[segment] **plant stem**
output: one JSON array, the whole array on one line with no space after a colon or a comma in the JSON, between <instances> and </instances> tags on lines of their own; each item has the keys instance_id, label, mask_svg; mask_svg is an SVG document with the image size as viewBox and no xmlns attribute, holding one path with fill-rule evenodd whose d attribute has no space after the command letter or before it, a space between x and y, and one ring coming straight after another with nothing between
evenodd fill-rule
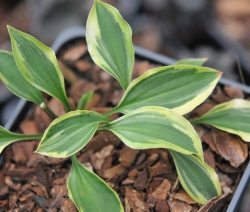
<instances>
[{"instance_id":1,"label":"plant stem","mask_svg":"<svg viewBox=\"0 0 250 212\"><path fill-rule=\"evenodd\" d=\"M41 134L28 135L26 134L20 134L18 135L19 139L20 137L24 140L34 140L41 139L43 135Z\"/></svg>"},{"instance_id":2,"label":"plant stem","mask_svg":"<svg viewBox=\"0 0 250 212\"><path fill-rule=\"evenodd\" d=\"M106 125L102 126L99 126L96 131L96 132L100 132L106 130L108 130L108 126Z\"/></svg>"},{"instance_id":3,"label":"plant stem","mask_svg":"<svg viewBox=\"0 0 250 212\"><path fill-rule=\"evenodd\" d=\"M40 104L40 108L53 120L57 118L57 117L54 113L48 106L45 102L43 102Z\"/></svg>"}]
</instances>

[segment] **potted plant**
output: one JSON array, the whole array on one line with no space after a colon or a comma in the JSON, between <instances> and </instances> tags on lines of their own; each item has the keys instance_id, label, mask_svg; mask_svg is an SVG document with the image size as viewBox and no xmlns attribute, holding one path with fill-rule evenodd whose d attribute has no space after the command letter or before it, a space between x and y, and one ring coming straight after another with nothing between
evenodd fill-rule
<instances>
[{"instance_id":1,"label":"potted plant","mask_svg":"<svg viewBox=\"0 0 250 212\"><path fill-rule=\"evenodd\" d=\"M69 195L77 207L79 211L123 211L122 205L117 195L105 182L82 166L75 154L89 142L95 132L110 130L120 138L129 147L137 149L160 148L167 148L173 157L181 184L188 194L198 203L204 204L212 198L221 194L221 190L216 172L204 162L200 139L191 124L182 116L192 110L206 99L212 91L222 74L214 69L201 67L205 59L190 59L179 62L172 66L162 67L150 70L130 83L134 58L134 52L131 40L131 31L127 23L122 19L117 10L109 5L96 0L90 13L87 25L87 40L89 52L94 62L114 77L125 91L122 99L116 107L108 111L103 115L92 111L82 110L93 96L92 92L87 93L82 97L77 105L78 110L72 111L72 107L67 99L62 75L53 52L34 38L13 28L9 27L10 34L12 42L13 54L1 52L2 65L5 61L9 65L0 71L2 79L13 92L21 97L38 104L53 121L42 135L23 135L10 132L1 127L2 140L1 145L2 149L9 144L19 140L27 140L42 139L36 152L45 155L57 158L72 157L72 168L67 183ZM248 124L246 117L249 111L249 101L238 99L219 105L200 118L193 120L193 123L207 123L228 132L237 134L247 141L250 139L247 126L239 127L241 123ZM58 118L44 100L40 90L59 100L68 113ZM119 112L125 114L113 121L108 116ZM230 124L227 119L229 115L235 118L237 124ZM133 194L133 189L126 192ZM156 193L151 198L156 198ZM158 203L153 201L153 206Z\"/></svg>"}]
</instances>

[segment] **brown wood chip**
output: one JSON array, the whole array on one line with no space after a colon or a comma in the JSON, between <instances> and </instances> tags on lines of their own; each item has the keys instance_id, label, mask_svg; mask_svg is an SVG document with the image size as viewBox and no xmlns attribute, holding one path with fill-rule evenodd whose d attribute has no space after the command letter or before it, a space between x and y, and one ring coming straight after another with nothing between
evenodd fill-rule
<instances>
[{"instance_id":1,"label":"brown wood chip","mask_svg":"<svg viewBox=\"0 0 250 212\"><path fill-rule=\"evenodd\" d=\"M124 167L129 167L134 163L136 158L139 151L139 150L128 148L130 147L125 146L120 153L120 157L119 160Z\"/></svg>"},{"instance_id":2,"label":"brown wood chip","mask_svg":"<svg viewBox=\"0 0 250 212\"><path fill-rule=\"evenodd\" d=\"M170 211L173 212L191 212L192 208L192 206L182 201L177 200L169 201L169 200L167 201L170 208Z\"/></svg>"},{"instance_id":3,"label":"brown wood chip","mask_svg":"<svg viewBox=\"0 0 250 212\"><path fill-rule=\"evenodd\" d=\"M233 137L227 133L220 131L217 130L213 132L213 137L217 148L220 154L224 159L229 161L231 165L235 167L239 167L246 159L248 155L248 147L246 143L242 142L242 140L238 138Z\"/></svg>"},{"instance_id":4,"label":"brown wood chip","mask_svg":"<svg viewBox=\"0 0 250 212\"><path fill-rule=\"evenodd\" d=\"M215 197L210 200L204 205L200 208L198 212L221 212L225 211L226 208L225 207L224 203L226 202L227 198L229 195L229 193L225 193L225 194L220 195L222 196Z\"/></svg>"},{"instance_id":5,"label":"brown wood chip","mask_svg":"<svg viewBox=\"0 0 250 212\"><path fill-rule=\"evenodd\" d=\"M143 201L140 194L137 191L129 189L127 186L125 189L125 211L132 212L149 212L148 206L146 202L143 202Z\"/></svg>"},{"instance_id":6,"label":"brown wood chip","mask_svg":"<svg viewBox=\"0 0 250 212\"><path fill-rule=\"evenodd\" d=\"M180 200L187 203L188 204L196 204L196 200L195 202L183 189L182 191L175 193L173 196L174 199Z\"/></svg>"},{"instance_id":7,"label":"brown wood chip","mask_svg":"<svg viewBox=\"0 0 250 212\"><path fill-rule=\"evenodd\" d=\"M138 176L134 184L134 187L138 190L142 190L147 188L148 184L148 174L145 168L143 171L139 172Z\"/></svg>"},{"instance_id":8,"label":"brown wood chip","mask_svg":"<svg viewBox=\"0 0 250 212\"><path fill-rule=\"evenodd\" d=\"M224 90L227 96L231 98L231 99L236 98L244 98L244 93L239 89L238 88L226 85L224 88Z\"/></svg>"}]
</instances>

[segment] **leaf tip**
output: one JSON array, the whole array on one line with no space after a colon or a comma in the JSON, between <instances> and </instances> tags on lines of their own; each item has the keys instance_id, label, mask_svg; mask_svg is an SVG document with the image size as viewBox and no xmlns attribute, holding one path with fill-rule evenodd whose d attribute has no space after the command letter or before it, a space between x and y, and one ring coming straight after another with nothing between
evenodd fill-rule
<instances>
[{"instance_id":1,"label":"leaf tip","mask_svg":"<svg viewBox=\"0 0 250 212\"><path fill-rule=\"evenodd\" d=\"M220 78L222 76L223 72L219 71L220 70L217 70L217 74Z\"/></svg>"}]
</instances>

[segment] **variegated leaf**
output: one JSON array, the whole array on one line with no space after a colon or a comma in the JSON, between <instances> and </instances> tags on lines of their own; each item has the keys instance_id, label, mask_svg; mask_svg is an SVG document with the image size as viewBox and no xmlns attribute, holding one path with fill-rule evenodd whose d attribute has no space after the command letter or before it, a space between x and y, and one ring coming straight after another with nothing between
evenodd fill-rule
<instances>
[{"instance_id":1,"label":"variegated leaf","mask_svg":"<svg viewBox=\"0 0 250 212\"><path fill-rule=\"evenodd\" d=\"M184 59L177 62L175 65L188 65L201 66L209 59L207 58L187 58L189 59Z\"/></svg>"},{"instance_id":2,"label":"variegated leaf","mask_svg":"<svg viewBox=\"0 0 250 212\"><path fill-rule=\"evenodd\" d=\"M117 135L126 145L132 148L138 149L157 148L164 148L173 149L184 154L194 154L198 155L203 160L203 153L199 137L194 129L190 123L182 116L175 113L171 110L163 107L153 106L149 106L147 107L143 107L131 112L116 120L108 124L105 128L111 131Z\"/></svg>"},{"instance_id":3,"label":"variegated leaf","mask_svg":"<svg viewBox=\"0 0 250 212\"><path fill-rule=\"evenodd\" d=\"M150 70L140 77L135 80L130 84L118 106L105 114L108 115L117 112L127 113L138 108L145 106L162 106L171 109L181 115L188 113L205 100L213 90L221 75L221 72L209 68L187 65L175 65L171 66L162 67Z\"/></svg>"},{"instance_id":4,"label":"variegated leaf","mask_svg":"<svg viewBox=\"0 0 250 212\"><path fill-rule=\"evenodd\" d=\"M134 63L134 51L132 43L132 34L130 26L127 23L121 16L118 10L111 6L98 0L95 0L94 5L90 13L87 21L86 32L86 38L89 52L94 62L99 66L110 74L117 79L123 88L126 89L130 83L133 65Z\"/></svg>"},{"instance_id":5,"label":"variegated leaf","mask_svg":"<svg viewBox=\"0 0 250 212\"><path fill-rule=\"evenodd\" d=\"M0 127L0 153L2 152L5 147L14 142L24 140L32 140L39 139L43 136L41 135L32 135L16 134L11 132L5 129L1 126Z\"/></svg>"},{"instance_id":6,"label":"variegated leaf","mask_svg":"<svg viewBox=\"0 0 250 212\"><path fill-rule=\"evenodd\" d=\"M33 37L27 34L8 26L8 30L10 35L12 46L13 53L17 66L27 81L34 86L40 90L60 100L67 112L71 110L71 108L67 98L64 86L64 81L63 76L58 65L57 60L55 54L52 49L46 46Z\"/></svg>"},{"instance_id":7,"label":"variegated leaf","mask_svg":"<svg viewBox=\"0 0 250 212\"><path fill-rule=\"evenodd\" d=\"M35 103L39 105L43 102L43 98L41 92L36 88L29 83L23 76L17 67L12 53L3 51L0 51L0 77L4 83L8 88L8 89L16 95L27 100Z\"/></svg>"},{"instance_id":8,"label":"variegated leaf","mask_svg":"<svg viewBox=\"0 0 250 212\"><path fill-rule=\"evenodd\" d=\"M178 176L183 187L190 196L191 197L200 204L204 204L213 197L221 195L221 188L219 180L215 170L195 156L191 155L185 155L172 150L170 150L171 155L173 156L178 175Z\"/></svg>"},{"instance_id":9,"label":"variegated leaf","mask_svg":"<svg viewBox=\"0 0 250 212\"><path fill-rule=\"evenodd\" d=\"M120 212L124 211L121 203L117 194L100 178L95 174L87 170L77 159L75 155L72 158L72 166L70 174L67 181L68 192L69 196L74 203L77 207L79 212Z\"/></svg>"},{"instance_id":10,"label":"variegated leaf","mask_svg":"<svg viewBox=\"0 0 250 212\"><path fill-rule=\"evenodd\" d=\"M250 142L250 101L245 100L241 99L235 99L228 102L223 103L218 105L213 108L208 112L201 117L197 119L190 121L195 124L200 123L208 124L225 131L231 133L238 135L245 141Z\"/></svg>"},{"instance_id":11,"label":"variegated leaf","mask_svg":"<svg viewBox=\"0 0 250 212\"><path fill-rule=\"evenodd\" d=\"M99 123L104 122L108 122L111 120L104 116L99 114L95 112L83 110L79 110L70 112L54 120L46 130L44 134L36 152L45 155L53 157L61 158L69 156L75 153L84 147L93 136L97 128Z\"/></svg>"},{"instance_id":12,"label":"variegated leaf","mask_svg":"<svg viewBox=\"0 0 250 212\"><path fill-rule=\"evenodd\" d=\"M94 92L92 91L87 92L86 94L82 95L82 96L78 102L77 107L78 110L81 110L85 109L86 106L89 102L93 96Z\"/></svg>"}]
</instances>

